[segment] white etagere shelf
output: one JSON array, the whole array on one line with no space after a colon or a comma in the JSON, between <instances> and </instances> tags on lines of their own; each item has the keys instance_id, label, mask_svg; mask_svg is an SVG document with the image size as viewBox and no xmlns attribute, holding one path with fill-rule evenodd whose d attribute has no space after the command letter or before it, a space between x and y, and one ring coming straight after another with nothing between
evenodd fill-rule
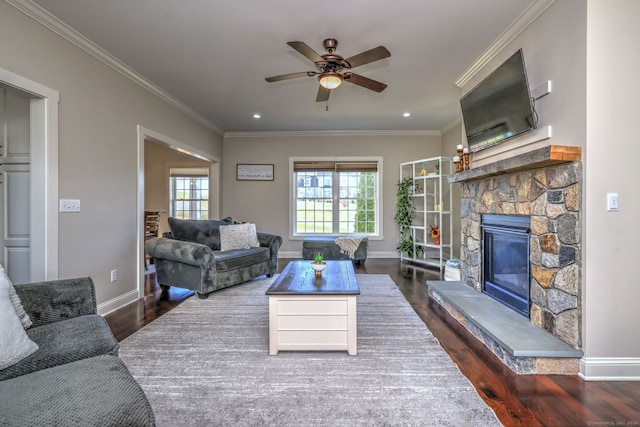
<instances>
[{"instance_id":1,"label":"white etagere shelf","mask_svg":"<svg viewBox=\"0 0 640 427\"><path fill-rule=\"evenodd\" d=\"M401 259L432 267L443 269L447 260L452 258L453 249L452 238L453 219L452 214L452 196L451 185L448 181L448 177L452 174L452 158L442 156L400 163L400 179L412 178L414 183L414 189L412 197L416 211L416 217L413 224L410 228L414 246L412 258L406 253L401 253ZM431 226L439 227L440 233L440 242L438 245L431 236Z\"/></svg>"}]
</instances>

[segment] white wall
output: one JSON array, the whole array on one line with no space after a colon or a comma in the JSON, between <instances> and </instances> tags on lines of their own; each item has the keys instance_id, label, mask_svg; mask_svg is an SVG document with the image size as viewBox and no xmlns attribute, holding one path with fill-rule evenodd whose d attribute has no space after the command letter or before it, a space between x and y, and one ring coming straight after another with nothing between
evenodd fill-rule
<instances>
[{"instance_id":1,"label":"white wall","mask_svg":"<svg viewBox=\"0 0 640 427\"><path fill-rule=\"evenodd\" d=\"M583 376L612 378L626 375L640 381L640 337L637 305L640 300L640 287L637 276L638 213L640 209L640 194L637 181L640 138L637 130L640 93L638 74L640 67L640 25L640 2L636 0L589 0L587 8L587 68L586 157L585 179L587 191L583 200L585 241L583 278L584 288L583 314L586 320L583 336L586 357L582 369ZM609 191L619 193L620 211L606 212L606 195Z\"/></svg>"},{"instance_id":2,"label":"white wall","mask_svg":"<svg viewBox=\"0 0 640 427\"><path fill-rule=\"evenodd\" d=\"M428 135L372 133L367 135L344 132L330 133L284 133L274 136L267 134L254 134L225 135L224 142L223 175L223 208L222 217L228 216L247 221L256 222L260 230L281 235L283 239L282 252L301 253L302 240L290 240L289 215L289 158L295 156L383 156L383 213L382 232L385 240L370 240L369 252L370 256L391 257L399 256L395 249L398 239L398 227L394 220L396 197L396 184L399 179L399 163L441 155L441 138L439 134ZM263 163L274 164L274 181L236 181L236 163Z\"/></svg>"},{"instance_id":3,"label":"white wall","mask_svg":"<svg viewBox=\"0 0 640 427\"><path fill-rule=\"evenodd\" d=\"M55 34L5 2L0 2L0 67L58 91L60 95L59 112L59 198L81 199L81 212L59 214L59 277L91 276L96 284L98 304L116 300L126 294L135 294L141 262L137 255L138 227L142 220L137 216L138 176L137 126L141 125L214 157L221 157L222 138L209 129L79 48ZM118 269L118 281L110 284L109 275L111 269Z\"/></svg>"}]
</instances>

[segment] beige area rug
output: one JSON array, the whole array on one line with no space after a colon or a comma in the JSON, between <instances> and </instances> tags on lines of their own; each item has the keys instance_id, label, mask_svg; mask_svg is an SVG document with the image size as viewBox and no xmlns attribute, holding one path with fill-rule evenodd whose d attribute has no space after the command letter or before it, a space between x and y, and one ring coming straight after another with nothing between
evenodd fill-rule
<instances>
[{"instance_id":1,"label":"beige area rug","mask_svg":"<svg viewBox=\"0 0 640 427\"><path fill-rule=\"evenodd\" d=\"M204 301L193 297L121 342L120 355L149 398L159 426L485 426L500 425L493 411L482 401L469 381L461 373L413 310L389 276L360 274L357 278L361 291L358 301L358 356L350 356L345 352L281 352L276 356L268 356L268 298L264 293L274 279L256 280L216 292Z\"/></svg>"}]
</instances>

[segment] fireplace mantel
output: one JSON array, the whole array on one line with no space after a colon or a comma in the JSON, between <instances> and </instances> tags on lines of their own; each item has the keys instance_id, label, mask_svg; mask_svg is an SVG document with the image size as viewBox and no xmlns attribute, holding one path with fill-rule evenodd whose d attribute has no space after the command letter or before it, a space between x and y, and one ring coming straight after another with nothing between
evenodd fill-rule
<instances>
[{"instance_id":1,"label":"fireplace mantel","mask_svg":"<svg viewBox=\"0 0 640 427\"><path fill-rule=\"evenodd\" d=\"M486 165L475 168L449 176L448 180L450 183L470 181L498 175L516 172L524 170L536 169L561 163L581 161L581 147L577 146L568 146L550 145Z\"/></svg>"}]
</instances>

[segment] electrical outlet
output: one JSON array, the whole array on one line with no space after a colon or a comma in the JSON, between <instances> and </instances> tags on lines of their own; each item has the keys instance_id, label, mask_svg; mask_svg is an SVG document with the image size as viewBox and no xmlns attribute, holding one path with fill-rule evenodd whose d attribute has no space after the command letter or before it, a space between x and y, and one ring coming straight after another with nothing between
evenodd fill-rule
<instances>
[{"instance_id":1,"label":"electrical outlet","mask_svg":"<svg viewBox=\"0 0 640 427\"><path fill-rule=\"evenodd\" d=\"M59 212L80 212L80 200L76 199L60 199L59 202Z\"/></svg>"},{"instance_id":2,"label":"electrical outlet","mask_svg":"<svg viewBox=\"0 0 640 427\"><path fill-rule=\"evenodd\" d=\"M115 270L111 270L110 275L111 282L113 282L117 281L117 270L113 269Z\"/></svg>"}]
</instances>

